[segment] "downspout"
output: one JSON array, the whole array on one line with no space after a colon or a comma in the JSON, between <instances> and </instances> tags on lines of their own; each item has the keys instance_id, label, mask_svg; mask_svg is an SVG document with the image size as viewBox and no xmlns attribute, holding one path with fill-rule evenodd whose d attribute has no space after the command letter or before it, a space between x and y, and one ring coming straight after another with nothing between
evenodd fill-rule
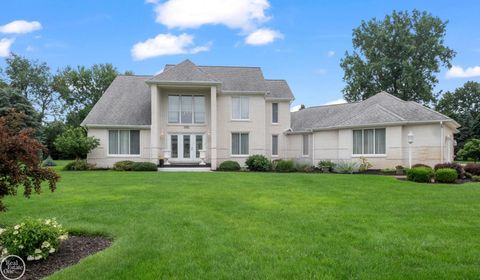
<instances>
[{"instance_id":1,"label":"downspout","mask_svg":"<svg viewBox=\"0 0 480 280\"><path fill-rule=\"evenodd\" d=\"M315 158L315 134L312 130L312 165L315 166L315 162L314 164Z\"/></svg>"},{"instance_id":2,"label":"downspout","mask_svg":"<svg viewBox=\"0 0 480 280\"><path fill-rule=\"evenodd\" d=\"M444 128L443 121L440 121L440 127L441 131L440 138L440 145L441 149L440 154L441 157L440 162L443 163L444 163Z\"/></svg>"}]
</instances>

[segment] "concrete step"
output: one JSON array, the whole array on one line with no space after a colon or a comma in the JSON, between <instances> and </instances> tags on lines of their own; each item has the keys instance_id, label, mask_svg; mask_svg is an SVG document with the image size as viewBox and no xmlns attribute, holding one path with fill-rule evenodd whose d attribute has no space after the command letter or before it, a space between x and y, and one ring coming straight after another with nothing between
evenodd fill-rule
<instances>
[{"instance_id":1,"label":"concrete step","mask_svg":"<svg viewBox=\"0 0 480 280\"><path fill-rule=\"evenodd\" d=\"M210 172L212 168L208 167L161 167L163 168L158 168L158 171L161 172Z\"/></svg>"}]
</instances>

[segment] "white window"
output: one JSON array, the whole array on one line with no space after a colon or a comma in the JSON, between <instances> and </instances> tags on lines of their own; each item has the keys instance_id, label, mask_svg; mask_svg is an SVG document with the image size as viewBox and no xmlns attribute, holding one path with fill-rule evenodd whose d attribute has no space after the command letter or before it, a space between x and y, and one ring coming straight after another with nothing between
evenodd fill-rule
<instances>
[{"instance_id":1,"label":"white window","mask_svg":"<svg viewBox=\"0 0 480 280\"><path fill-rule=\"evenodd\" d=\"M272 135L272 156L278 156L278 135Z\"/></svg>"},{"instance_id":2,"label":"white window","mask_svg":"<svg viewBox=\"0 0 480 280\"><path fill-rule=\"evenodd\" d=\"M386 154L386 132L385 128L377 128L375 129L371 129L353 130L353 154Z\"/></svg>"},{"instance_id":3,"label":"white window","mask_svg":"<svg viewBox=\"0 0 480 280\"><path fill-rule=\"evenodd\" d=\"M272 123L278 123L278 103L272 103Z\"/></svg>"},{"instance_id":4,"label":"white window","mask_svg":"<svg viewBox=\"0 0 480 280\"><path fill-rule=\"evenodd\" d=\"M249 134L247 133L232 133L232 155L248 155L249 153Z\"/></svg>"},{"instance_id":5,"label":"white window","mask_svg":"<svg viewBox=\"0 0 480 280\"><path fill-rule=\"evenodd\" d=\"M140 135L139 130L109 130L109 154L114 155L140 155Z\"/></svg>"},{"instance_id":6,"label":"white window","mask_svg":"<svg viewBox=\"0 0 480 280\"><path fill-rule=\"evenodd\" d=\"M191 123L201 124L205 123L206 116L205 111L205 96L193 95L168 95L168 122L172 123L193 124Z\"/></svg>"},{"instance_id":7,"label":"white window","mask_svg":"<svg viewBox=\"0 0 480 280\"><path fill-rule=\"evenodd\" d=\"M305 156L309 155L309 135L305 134L303 136L303 150L302 154Z\"/></svg>"},{"instance_id":8,"label":"white window","mask_svg":"<svg viewBox=\"0 0 480 280\"><path fill-rule=\"evenodd\" d=\"M232 97L232 119L235 120L248 120L249 118L249 98L244 96L236 96Z\"/></svg>"}]
</instances>

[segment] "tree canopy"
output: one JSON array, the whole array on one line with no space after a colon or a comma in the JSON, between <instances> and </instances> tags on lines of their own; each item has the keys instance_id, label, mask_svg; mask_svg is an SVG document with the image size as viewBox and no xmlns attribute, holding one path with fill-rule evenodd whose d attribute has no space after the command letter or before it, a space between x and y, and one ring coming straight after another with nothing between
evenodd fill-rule
<instances>
[{"instance_id":1,"label":"tree canopy","mask_svg":"<svg viewBox=\"0 0 480 280\"><path fill-rule=\"evenodd\" d=\"M480 83L471 81L464 83L464 85L456 89L452 92L449 91L443 94L436 107L436 110L456 120L461 126L459 129L460 133L456 134L457 148L462 148L467 141L472 138L480 138Z\"/></svg>"},{"instance_id":2,"label":"tree canopy","mask_svg":"<svg viewBox=\"0 0 480 280\"><path fill-rule=\"evenodd\" d=\"M14 109L10 109L10 113L0 117L0 211L5 211L6 207L1 200L8 195L16 195L18 186L24 185L24 196L29 197L33 191L40 194L42 181L48 181L51 192L55 190L57 181L59 180L59 176L51 169L41 167L41 152L45 150L43 146L34 136L35 130L31 128L24 128L24 122L25 114L18 112Z\"/></svg>"},{"instance_id":3,"label":"tree canopy","mask_svg":"<svg viewBox=\"0 0 480 280\"><path fill-rule=\"evenodd\" d=\"M433 92L434 87L438 82L436 75L440 70L441 65L451 67L451 59L455 56L455 52L444 44L447 22L426 12L415 10L411 13L395 11L381 20L374 19L367 21L363 21L359 27L353 30L353 37L352 41L354 50L352 53L346 52L345 56L341 61L341 66L344 71L344 80L347 84L343 90L344 98L350 102L363 100L381 91L385 91L404 100L411 100L425 104L429 104L435 101L436 96Z\"/></svg>"},{"instance_id":4,"label":"tree canopy","mask_svg":"<svg viewBox=\"0 0 480 280\"><path fill-rule=\"evenodd\" d=\"M0 89L0 116L4 116L8 115L11 111L11 109L15 109L18 112L22 112L24 115L24 121L23 128L28 127L38 129L40 128L39 116L28 100L21 94L17 91L7 86Z\"/></svg>"},{"instance_id":5,"label":"tree canopy","mask_svg":"<svg viewBox=\"0 0 480 280\"><path fill-rule=\"evenodd\" d=\"M76 157L76 159L85 158L88 153L95 148L99 146L100 142L98 141L100 140L93 137L88 137L84 128L80 127L71 127L58 136L54 142L54 144L57 150L65 154Z\"/></svg>"}]
</instances>

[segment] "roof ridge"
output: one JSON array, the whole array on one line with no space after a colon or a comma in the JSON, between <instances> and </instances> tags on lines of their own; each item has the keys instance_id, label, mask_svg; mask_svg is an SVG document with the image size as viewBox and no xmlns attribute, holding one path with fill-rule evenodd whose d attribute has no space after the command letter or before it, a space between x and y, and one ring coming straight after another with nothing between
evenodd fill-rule
<instances>
[{"instance_id":1,"label":"roof ridge","mask_svg":"<svg viewBox=\"0 0 480 280\"><path fill-rule=\"evenodd\" d=\"M429 110L429 111L440 115L444 117L448 120L453 120L453 119L441 113L423 105L414 101L406 101L406 102L415 104L415 105L419 106L424 109Z\"/></svg>"},{"instance_id":2,"label":"roof ridge","mask_svg":"<svg viewBox=\"0 0 480 280\"><path fill-rule=\"evenodd\" d=\"M397 114L377 103L375 105L379 107L384 111L398 118L403 121L405 121L405 119Z\"/></svg>"},{"instance_id":3,"label":"roof ridge","mask_svg":"<svg viewBox=\"0 0 480 280\"><path fill-rule=\"evenodd\" d=\"M152 77L155 75L141 74L131 74L133 75L125 74L119 74L116 76L131 77Z\"/></svg>"},{"instance_id":4,"label":"roof ridge","mask_svg":"<svg viewBox=\"0 0 480 280\"><path fill-rule=\"evenodd\" d=\"M319 105L308 107L304 109L300 110L300 111L308 109L323 107L330 107L344 105L348 105L359 104L363 101L358 101L354 102L350 102L334 104L329 104Z\"/></svg>"},{"instance_id":5,"label":"roof ridge","mask_svg":"<svg viewBox=\"0 0 480 280\"><path fill-rule=\"evenodd\" d=\"M264 78L265 81L286 81L286 79L266 79Z\"/></svg>"}]
</instances>

